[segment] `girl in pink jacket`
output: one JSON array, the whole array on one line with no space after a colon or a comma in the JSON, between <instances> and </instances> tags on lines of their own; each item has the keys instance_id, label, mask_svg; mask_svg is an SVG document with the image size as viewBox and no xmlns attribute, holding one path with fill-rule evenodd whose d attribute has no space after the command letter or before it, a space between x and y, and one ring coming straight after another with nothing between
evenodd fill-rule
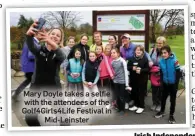
<instances>
[{"instance_id":1,"label":"girl in pink jacket","mask_svg":"<svg viewBox=\"0 0 195 136\"><path fill-rule=\"evenodd\" d=\"M97 63L99 63L100 79L101 83L101 87L105 86L106 85L108 84L106 82L110 81L113 77L113 70L111 66L112 59L110 55L111 47L110 45L106 45L105 50L105 55L103 52L103 47L101 46L97 46L96 49L97 59ZM108 80L109 81L106 81L104 80ZM105 83L103 82L105 81Z\"/></svg>"},{"instance_id":2,"label":"girl in pink jacket","mask_svg":"<svg viewBox=\"0 0 195 136\"><path fill-rule=\"evenodd\" d=\"M100 75L99 84L99 88L101 88L104 90L102 91L107 91L111 93L112 98L108 98L110 102L116 100L114 99L115 95L114 93L113 95L112 87L113 82L112 80L114 76L114 72L111 65L112 60L111 56L111 52L112 46L109 44L108 43L105 47L105 51L103 54L103 47L99 46L96 47L97 61L99 64L99 71ZM111 104L110 104L106 106L106 108L110 108L111 106ZM113 103L112 105L114 105Z\"/></svg>"}]
</instances>

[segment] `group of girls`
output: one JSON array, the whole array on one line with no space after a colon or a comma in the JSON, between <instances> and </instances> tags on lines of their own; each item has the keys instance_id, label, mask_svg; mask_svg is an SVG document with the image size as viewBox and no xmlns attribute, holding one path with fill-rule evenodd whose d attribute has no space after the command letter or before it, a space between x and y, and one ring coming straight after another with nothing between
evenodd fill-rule
<instances>
[{"instance_id":1,"label":"group of girls","mask_svg":"<svg viewBox=\"0 0 195 136\"><path fill-rule=\"evenodd\" d=\"M89 92L99 92L102 87L108 90L112 90L112 104L107 107L112 106L117 107L118 112L120 112L123 116L125 109L133 110L132 111L137 109L136 113L142 113L144 109L145 85L147 82L147 78L149 70L149 64L148 59L143 46L135 46L133 50L133 56L126 61L121 55L120 48L116 41L116 36L112 35L109 36L109 43L104 46L101 42L101 32L95 32L94 34L95 40L99 41L98 42L90 46L91 48L87 45L88 35L82 35L81 38L80 43L74 46L71 50L68 56L68 65L63 65L62 63L65 78L67 78L68 86L68 91L76 91L74 90L80 91L84 90L84 93ZM130 94L131 90L132 90L134 99L134 107L129 108ZM121 39L130 38L125 35L121 37ZM132 81L130 88L129 86L129 81ZM68 41L68 47L70 43L70 37ZM67 64L67 59L63 62ZM135 67L135 62L137 64ZM129 77L129 73L131 73ZM137 108L135 109L135 105Z\"/></svg>"},{"instance_id":2,"label":"group of girls","mask_svg":"<svg viewBox=\"0 0 195 136\"><path fill-rule=\"evenodd\" d=\"M175 108L175 97L176 89L174 85L176 78L174 76L175 72L179 70L178 62L176 59L169 46L160 46L161 42L165 44L162 37L157 40L157 48L153 49L149 56L145 51L143 46L135 46L130 40L130 35L124 34L121 38L123 45L121 46L117 44L117 39L115 35L110 35L108 41L110 43L103 47L102 40L102 36L100 32L96 32L93 34L95 43L89 47L87 44L89 38L86 34L82 35L79 43L75 45L75 37L69 37L67 46L63 47L64 33L62 29L53 29L48 32L42 30L37 32L33 29L39 24L35 21L26 33L27 37L26 43L29 49L35 57L35 70L34 70L30 89L36 91L47 90L53 91L61 90L60 79L59 75L60 65L63 69L64 76L67 82L68 91L84 91L84 93L89 92L100 92L99 88L106 86L109 84L112 91L113 96L112 99L112 105L116 107L118 112L124 115L126 109L140 113L144 112L144 99L147 81L149 72L153 64L156 63L162 70L162 75L163 85L167 90L163 91L160 112L157 113L156 118L162 117L164 115L165 103L168 95L171 94L171 106L170 119L174 124L174 120L173 116ZM39 126L40 124L37 119L37 115L33 115L24 117L29 126ZM33 37L38 34L40 42L45 42L45 46L36 46ZM153 107L155 108L160 105L153 98ZM165 60L170 63L168 72L165 66ZM134 105L129 108L130 99L134 101ZM156 61L155 59L162 55L162 59ZM156 89L153 85L152 89L153 93ZM167 73L172 76L166 77ZM155 54L158 57L154 57ZM62 123L61 123L63 125L67 125Z\"/></svg>"},{"instance_id":3,"label":"group of girls","mask_svg":"<svg viewBox=\"0 0 195 136\"><path fill-rule=\"evenodd\" d=\"M152 97L153 104L150 109L157 111L162 116L160 113L165 104L164 101L166 101L165 97L162 98L163 92L161 88L162 84L166 86L163 81L163 71L159 70L164 68L159 63L165 59L162 53L161 48L165 46L165 50L168 52L169 56L174 55L168 48L170 46L166 46L166 39L163 37L158 37L156 41L157 43L157 47L154 47L149 54L147 53L142 45L134 45L130 40L130 34L125 34L121 36L121 38L123 45L121 46L116 43L117 39L115 35L110 35L108 39L108 44L103 45L101 41L102 36L100 32L94 32L94 39L95 43L90 46L87 45L88 35L82 35L79 45L74 45L68 56L69 61L67 67L63 67L66 74L64 75L68 77L68 84L69 90L73 91L75 90L80 91L84 90L84 93L89 92L99 92L101 87L107 86L106 90L107 89L112 91L112 104L109 106L114 106L121 115L125 115L125 109L129 109L130 111L134 111L139 114L143 112L145 107L144 99L146 94L148 79L152 79ZM155 68L159 69L156 71L161 78L155 81L149 76ZM171 114L169 122L175 123L175 119L173 117L174 110L172 110ZM173 96L172 103L172 109L174 109L175 105L175 99ZM172 76L175 74L173 70ZM153 83L154 82L158 82L158 84ZM129 104L133 101L132 105Z\"/></svg>"}]
</instances>

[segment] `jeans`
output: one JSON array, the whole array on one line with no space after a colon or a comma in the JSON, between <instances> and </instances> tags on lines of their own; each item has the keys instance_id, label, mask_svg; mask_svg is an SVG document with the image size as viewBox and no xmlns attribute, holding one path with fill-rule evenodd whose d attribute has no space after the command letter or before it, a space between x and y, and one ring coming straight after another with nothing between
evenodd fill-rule
<instances>
[{"instance_id":1,"label":"jeans","mask_svg":"<svg viewBox=\"0 0 195 136\"><path fill-rule=\"evenodd\" d=\"M15 91L15 95L18 96L25 88L27 86L31 83L31 78L33 74L33 72L27 72L29 73L25 73L25 76L26 78L19 86Z\"/></svg>"}]
</instances>

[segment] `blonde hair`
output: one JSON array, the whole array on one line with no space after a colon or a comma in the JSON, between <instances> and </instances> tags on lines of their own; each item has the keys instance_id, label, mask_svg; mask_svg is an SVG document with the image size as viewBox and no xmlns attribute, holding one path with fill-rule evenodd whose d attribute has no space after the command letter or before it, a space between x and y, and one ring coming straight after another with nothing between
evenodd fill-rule
<instances>
[{"instance_id":1,"label":"blonde hair","mask_svg":"<svg viewBox=\"0 0 195 136\"><path fill-rule=\"evenodd\" d=\"M141 45L137 45L135 48L135 52L137 48L141 48L140 49L144 54L145 50L145 47Z\"/></svg>"},{"instance_id":2,"label":"blonde hair","mask_svg":"<svg viewBox=\"0 0 195 136\"><path fill-rule=\"evenodd\" d=\"M69 42L71 38L72 39L75 41L75 37L73 36L69 36L68 39Z\"/></svg>"},{"instance_id":3,"label":"blonde hair","mask_svg":"<svg viewBox=\"0 0 195 136\"><path fill-rule=\"evenodd\" d=\"M166 43L166 38L164 36L160 36L156 39L156 43L158 41L162 41L163 43L163 47Z\"/></svg>"},{"instance_id":4,"label":"blonde hair","mask_svg":"<svg viewBox=\"0 0 195 136\"><path fill-rule=\"evenodd\" d=\"M108 46L110 46L112 49L112 45L110 44L106 44L105 48Z\"/></svg>"},{"instance_id":5,"label":"blonde hair","mask_svg":"<svg viewBox=\"0 0 195 136\"><path fill-rule=\"evenodd\" d=\"M64 47L64 33L63 29L59 28L53 28L49 30L48 33L49 34L55 29L60 30L61 34L61 37L59 45L60 48Z\"/></svg>"}]
</instances>

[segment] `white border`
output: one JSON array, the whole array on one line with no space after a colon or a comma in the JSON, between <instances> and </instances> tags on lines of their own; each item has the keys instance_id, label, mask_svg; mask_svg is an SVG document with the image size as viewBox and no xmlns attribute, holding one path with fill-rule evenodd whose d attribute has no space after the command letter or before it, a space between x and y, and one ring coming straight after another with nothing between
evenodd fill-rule
<instances>
[{"instance_id":1,"label":"white border","mask_svg":"<svg viewBox=\"0 0 195 136\"><path fill-rule=\"evenodd\" d=\"M10 131L14 131L19 130L17 131L26 130L69 130L76 129L74 130L89 129L134 129L139 128L137 129L144 128L189 128L190 126L190 114L190 110L190 106L189 99L190 101L189 88L189 46L188 42L189 38L188 33L188 5L166 5L162 6L121 6L93 7L58 7L52 8L54 7L40 8L7 8L6 11L6 34L7 40L6 38L7 44L6 42L7 52L7 89L8 95L7 99L8 107L8 130ZM72 11L76 11L107 10L135 10L158 9L184 9L185 37L185 69L186 75L185 73L186 89L185 93L186 99L185 97L186 103L186 115L186 124L158 124L138 125L140 124L132 125L102 125L82 126L51 126L31 127L12 127L12 118L11 97L11 71L10 66L11 68L10 57L10 12L27 12L48 11L65 11L63 10Z\"/></svg>"}]
</instances>

